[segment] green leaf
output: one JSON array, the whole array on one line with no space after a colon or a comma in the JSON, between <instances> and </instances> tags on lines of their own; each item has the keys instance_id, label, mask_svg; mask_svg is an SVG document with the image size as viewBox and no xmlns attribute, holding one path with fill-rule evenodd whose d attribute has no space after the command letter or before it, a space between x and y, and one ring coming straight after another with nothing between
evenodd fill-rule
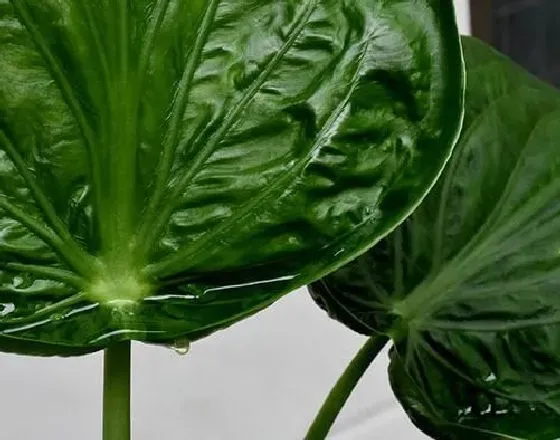
<instances>
[{"instance_id":1,"label":"green leaf","mask_svg":"<svg viewBox=\"0 0 560 440\"><path fill-rule=\"evenodd\" d=\"M467 76L465 121L461 138L440 180L421 205L399 228L363 257L311 286L313 296L336 318L364 334L386 333L396 341L391 353L390 378L396 395L417 426L434 438L443 440L484 439L512 439L553 440L560 436L560 227L560 92L537 80L493 50L474 39L465 38L463 42Z\"/></svg>"},{"instance_id":2,"label":"green leaf","mask_svg":"<svg viewBox=\"0 0 560 440\"><path fill-rule=\"evenodd\" d=\"M99 349L115 340L134 339L158 343L197 339L261 310L287 292L312 281L357 256L402 220L432 185L455 143L462 116L463 84L462 60L451 0L86 0L0 0L0 349L36 354L67 354Z\"/></svg>"}]
</instances>

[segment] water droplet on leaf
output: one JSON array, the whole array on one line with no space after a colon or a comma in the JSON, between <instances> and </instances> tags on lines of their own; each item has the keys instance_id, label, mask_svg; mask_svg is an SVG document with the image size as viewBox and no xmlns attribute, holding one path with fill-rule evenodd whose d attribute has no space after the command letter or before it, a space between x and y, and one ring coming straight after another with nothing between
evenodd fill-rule
<instances>
[{"instance_id":1,"label":"water droplet on leaf","mask_svg":"<svg viewBox=\"0 0 560 440\"><path fill-rule=\"evenodd\" d=\"M2 317L6 316L11 313L15 311L15 305L12 303L0 303L0 317Z\"/></svg>"},{"instance_id":2,"label":"water droplet on leaf","mask_svg":"<svg viewBox=\"0 0 560 440\"><path fill-rule=\"evenodd\" d=\"M111 316L114 321L119 322L122 320L123 316L123 315L122 311L117 308L115 308L111 310Z\"/></svg>"},{"instance_id":3,"label":"water droplet on leaf","mask_svg":"<svg viewBox=\"0 0 560 440\"><path fill-rule=\"evenodd\" d=\"M53 321L60 321L64 319L64 314L59 313L55 313L50 316L50 319Z\"/></svg>"},{"instance_id":4,"label":"water droplet on leaf","mask_svg":"<svg viewBox=\"0 0 560 440\"><path fill-rule=\"evenodd\" d=\"M189 351L190 347L190 341L187 339L182 339L175 341L171 346L171 347L177 354L181 356L185 356Z\"/></svg>"},{"instance_id":5,"label":"water droplet on leaf","mask_svg":"<svg viewBox=\"0 0 560 440\"><path fill-rule=\"evenodd\" d=\"M486 377L485 382L489 383L494 382L498 379L497 378L496 375L493 373L491 373Z\"/></svg>"},{"instance_id":6,"label":"water droplet on leaf","mask_svg":"<svg viewBox=\"0 0 560 440\"><path fill-rule=\"evenodd\" d=\"M24 281L22 277L18 275L13 278L13 286L17 288L21 286L24 282Z\"/></svg>"},{"instance_id":7,"label":"water droplet on leaf","mask_svg":"<svg viewBox=\"0 0 560 440\"><path fill-rule=\"evenodd\" d=\"M123 326L132 321L136 315L138 306L136 302L125 300L115 300L107 304L110 308L111 319L114 325Z\"/></svg>"}]
</instances>

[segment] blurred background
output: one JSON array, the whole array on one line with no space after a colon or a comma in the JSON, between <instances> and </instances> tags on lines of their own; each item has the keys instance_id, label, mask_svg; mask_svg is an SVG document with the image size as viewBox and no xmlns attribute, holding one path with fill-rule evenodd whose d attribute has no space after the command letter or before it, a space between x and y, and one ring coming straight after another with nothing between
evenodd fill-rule
<instances>
[{"instance_id":1,"label":"blurred background","mask_svg":"<svg viewBox=\"0 0 560 440\"><path fill-rule=\"evenodd\" d=\"M470 0L470 5L472 28L472 33L498 49L542 79L560 87L560 0Z\"/></svg>"},{"instance_id":2,"label":"blurred background","mask_svg":"<svg viewBox=\"0 0 560 440\"><path fill-rule=\"evenodd\" d=\"M135 343L133 350L133 440L300 440L330 388L363 342L364 338L331 321L313 304L304 289L291 294L258 316L194 345L185 357L168 350ZM57 440L66 439L97 440L101 438L101 410L102 356L98 354L71 360L27 358L0 354L0 437L4 440ZM472 32L506 53L531 71L554 84L560 85L560 0L455 0L459 24L463 33ZM420 440L426 438L415 430L396 403L388 386L386 374L387 361L385 352L370 370L351 399L329 438L333 440Z\"/></svg>"}]
</instances>

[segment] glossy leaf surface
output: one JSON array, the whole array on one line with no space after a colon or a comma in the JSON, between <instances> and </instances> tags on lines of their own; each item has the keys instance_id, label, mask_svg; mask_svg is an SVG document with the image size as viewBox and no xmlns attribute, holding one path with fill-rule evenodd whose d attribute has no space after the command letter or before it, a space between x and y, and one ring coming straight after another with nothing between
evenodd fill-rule
<instances>
[{"instance_id":1,"label":"glossy leaf surface","mask_svg":"<svg viewBox=\"0 0 560 440\"><path fill-rule=\"evenodd\" d=\"M391 353L390 379L396 395L417 426L436 439L454 440L473 439L513 439L554 440L560 437L560 202L560 93L530 76L508 60L476 40L464 39L467 76L465 123L459 144L436 186L416 211L399 228L363 257L311 287L317 300L337 318L359 332L370 334L380 331L393 337L395 345Z\"/></svg>"},{"instance_id":2,"label":"glossy leaf surface","mask_svg":"<svg viewBox=\"0 0 560 440\"><path fill-rule=\"evenodd\" d=\"M266 307L284 293L312 281L363 251L404 217L432 185L455 141L462 114L462 62L451 0L273 0L0 0L0 262L0 349L38 354L66 354L102 347L115 338L161 342L199 338Z\"/></svg>"}]
</instances>

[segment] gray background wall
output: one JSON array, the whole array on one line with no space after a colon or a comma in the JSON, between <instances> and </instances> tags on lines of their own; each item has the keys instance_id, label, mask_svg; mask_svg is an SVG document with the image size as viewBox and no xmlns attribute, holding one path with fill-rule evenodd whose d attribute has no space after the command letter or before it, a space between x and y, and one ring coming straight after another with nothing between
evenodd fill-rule
<instances>
[{"instance_id":1,"label":"gray background wall","mask_svg":"<svg viewBox=\"0 0 560 440\"><path fill-rule=\"evenodd\" d=\"M297 440L301 438L329 389L365 339L328 319L311 301L305 291L301 290L291 294L261 314L194 345L187 356L181 357L169 350L138 344L133 347L133 440ZM97 440L101 439L101 354L75 359L38 359L0 354L0 439L5 440L62 440L66 439ZM387 383L386 372L386 357L385 353L371 369L350 401L330 437L334 440L369 440L373 439L418 440L425 438L414 429L394 401ZM458 15L463 32L469 29L468 0L456 0Z\"/></svg>"}]
</instances>

